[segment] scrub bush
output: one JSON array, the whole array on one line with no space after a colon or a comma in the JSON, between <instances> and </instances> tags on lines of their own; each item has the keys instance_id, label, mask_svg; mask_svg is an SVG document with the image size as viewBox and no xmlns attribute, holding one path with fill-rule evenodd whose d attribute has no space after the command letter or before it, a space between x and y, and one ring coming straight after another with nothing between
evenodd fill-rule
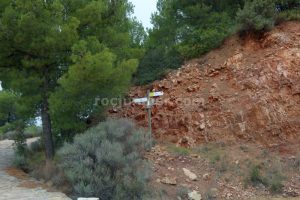
<instances>
[{"instance_id":1,"label":"scrub bush","mask_svg":"<svg viewBox=\"0 0 300 200\"><path fill-rule=\"evenodd\" d=\"M273 28L274 24L275 24L276 12L275 4L273 0L255 0L251 1L246 1L243 9L240 9L237 13L237 20L238 28L239 32L243 33L246 32L261 32L267 31Z\"/></svg>"},{"instance_id":2,"label":"scrub bush","mask_svg":"<svg viewBox=\"0 0 300 200\"><path fill-rule=\"evenodd\" d=\"M86 197L96 197L107 200L137 200L144 199L148 194L148 189L147 185L150 175L150 171L149 164L143 158L143 154L150 146L149 137L146 132L138 128L131 122L124 119L118 120L111 120L101 123L97 126L88 130L83 134L75 136L73 143L69 143L64 145L58 154L60 158L62 167L66 176L73 187L75 196Z\"/></svg>"}]
</instances>

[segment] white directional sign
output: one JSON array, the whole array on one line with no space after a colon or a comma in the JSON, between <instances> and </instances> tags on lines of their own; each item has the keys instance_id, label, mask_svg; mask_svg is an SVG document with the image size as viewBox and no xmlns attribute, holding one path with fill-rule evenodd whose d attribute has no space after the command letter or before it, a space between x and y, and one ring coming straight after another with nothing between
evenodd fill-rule
<instances>
[{"instance_id":1,"label":"white directional sign","mask_svg":"<svg viewBox=\"0 0 300 200\"><path fill-rule=\"evenodd\" d=\"M148 89L147 93L147 97L134 99L133 100L134 103L146 103L148 114L148 124L150 132L150 137L152 137L152 133L151 116L151 108L153 104L154 106L154 99L150 98L153 97L157 97L162 96L165 94L162 92L150 92Z\"/></svg>"},{"instance_id":2,"label":"white directional sign","mask_svg":"<svg viewBox=\"0 0 300 200\"><path fill-rule=\"evenodd\" d=\"M143 103L147 102L147 98L145 97L146 98L142 98L134 99L133 102L136 103Z\"/></svg>"},{"instance_id":3,"label":"white directional sign","mask_svg":"<svg viewBox=\"0 0 300 200\"><path fill-rule=\"evenodd\" d=\"M163 96L164 93L162 92L150 92L150 97L154 97Z\"/></svg>"},{"instance_id":4,"label":"white directional sign","mask_svg":"<svg viewBox=\"0 0 300 200\"><path fill-rule=\"evenodd\" d=\"M135 103L144 103L148 101L148 97L143 97L145 98L141 98L133 99L134 104ZM149 97L157 97L162 96L165 94L162 92L150 92L149 95Z\"/></svg>"}]
</instances>

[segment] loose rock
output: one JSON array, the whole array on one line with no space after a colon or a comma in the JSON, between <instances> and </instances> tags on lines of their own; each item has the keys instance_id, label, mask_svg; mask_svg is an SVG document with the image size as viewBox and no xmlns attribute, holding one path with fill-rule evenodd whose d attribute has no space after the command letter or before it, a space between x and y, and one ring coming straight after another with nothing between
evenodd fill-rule
<instances>
[{"instance_id":1,"label":"loose rock","mask_svg":"<svg viewBox=\"0 0 300 200\"><path fill-rule=\"evenodd\" d=\"M218 189L216 188L212 188L211 190L210 188L210 193L213 198L217 198L218 194Z\"/></svg>"},{"instance_id":2,"label":"loose rock","mask_svg":"<svg viewBox=\"0 0 300 200\"><path fill-rule=\"evenodd\" d=\"M188 194L189 200L202 200L202 197L200 193L197 192L199 191L194 191L196 190L193 191L189 193Z\"/></svg>"},{"instance_id":3,"label":"loose rock","mask_svg":"<svg viewBox=\"0 0 300 200\"><path fill-rule=\"evenodd\" d=\"M183 168L184 174L188 177L189 177L190 180L195 181L197 180L197 175L192 172L189 170L185 168Z\"/></svg>"},{"instance_id":4,"label":"loose rock","mask_svg":"<svg viewBox=\"0 0 300 200\"><path fill-rule=\"evenodd\" d=\"M203 175L203 179L207 181L208 179L209 181L210 176L211 175L207 173Z\"/></svg>"},{"instance_id":5,"label":"loose rock","mask_svg":"<svg viewBox=\"0 0 300 200\"><path fill-rule=\"evenodd\" d=\"M165 184L172 185L177 185L177 183L176 178L174 178L164 177L164 178L160 180L160 182Z\"/></svg>"}]
</instances>

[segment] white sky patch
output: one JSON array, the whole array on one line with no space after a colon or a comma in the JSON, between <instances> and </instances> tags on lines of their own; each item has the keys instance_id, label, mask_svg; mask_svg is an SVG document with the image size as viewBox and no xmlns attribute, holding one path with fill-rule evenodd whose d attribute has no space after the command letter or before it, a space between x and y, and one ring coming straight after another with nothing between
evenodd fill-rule
<instances>
[{"instance_id":1,"label":"white sky patch","mask_svg":"<svg viewBox=\"0 0 300 200\"><path fill-rule=\"evenodd\" d=\"M42 124L42 120L41 117L36 117L35 121L35 125L38 126L40 126L41 128Z\"/></svg>"},{"instance_id":2,"label":"white sky patch","mask_svg":"<svg viewBox=\"0 0 300 200\"><path fill-rule=\"evenodd\" d=\"M139 22L140 21L141 21L144 27L147 28L152 28L151 19L151 14L155 12L156 10L156 8L157 0L128 0L135 6L134 9L134 16L136 16Z\"/></svg>"}]
</instances>

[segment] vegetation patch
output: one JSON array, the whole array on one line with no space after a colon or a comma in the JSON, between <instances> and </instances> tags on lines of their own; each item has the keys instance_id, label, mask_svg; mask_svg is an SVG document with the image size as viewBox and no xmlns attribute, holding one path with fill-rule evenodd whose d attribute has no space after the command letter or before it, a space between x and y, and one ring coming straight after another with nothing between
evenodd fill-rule
<instances>
[{"instance_id":1,"label":"vegetation patch","mask_svg":"<svg viewBox=\"0 0 300 200\"><path fill-rule=\"evenodd\" d=\"M281 193L283 190L283 182L285 178L285 177L282 172L281 167L281 163L274 163L270 164L270 163L267 165L263 164L252 166L250 169L249 175L247 179L246 180L246 185L251 184L254 186L258 186L260 184L264 185L266 187L273 193Z\"/></svg>"},{"instance_id":2,"label":"vegetation patch","mask_svg":"<svg viewBox=\"0 0 300 200\"><path fill-rule=\"evenodd\" d=\"M73 143L67 144L59 151L60 161L60 165L63 169L66 176L72 185L75 195L83 197L95 196L100 198L109 200L118 199L128 200L141 199L149 195L148 186L147 184L149 180L151 172L149 165L143 158L143 154L150 146L149 139L149 135L141 129L137 129L131 121L123 120L111 120L101 123L97 126L88 130L84 134L75 136Z\"/></svg>"},{"instance_id":3,"label":"vegetation patch","mask_svg":"<svg viewBox=\"0 0 300 200\"><path fill-rule=\"evenodd\" d=\"M187 148L174 145L168 145L167 150L172 153L180 156L187 156L192 153L192 150Z\"/></svg>"},{"instance_id":4,"label":"vegetation patch","mask_svg":"<svg viewBox=\"0 0 300 200\"><path fill-rule=\"evenodd\" d=\"M300 9L298 8L299 9L286 10L279 13L277 17L277 23L279 23L285 21L293 21L300 20Z\"/></svg>"},{"instance_id":5,"label":"vegetation patch","mask_svg":"<svg viewBox=\"0 0 300 200\"><path fill-rule=\"evenodd\" d=\"M179 186L176 193L178 197L180 197L182 199L187 199L188 198L188 194L190 191L187 187L181 186Z\"/></svg>"},{"instance_id":6,"label":"vegetation patch","mask_svg":"<svg viewBox=\"0 0 300 200\"><path fill-rule=\"evenodd\" d=\"M273 0L255 0L251 1L246 1L245 4L244 8L239 10L237 13L237 18L236 18L238 26L238 31L243 33L246 32L256 32L267 31L272 29L275 23L275 4Z\"/></svg>"}]
</instances>

